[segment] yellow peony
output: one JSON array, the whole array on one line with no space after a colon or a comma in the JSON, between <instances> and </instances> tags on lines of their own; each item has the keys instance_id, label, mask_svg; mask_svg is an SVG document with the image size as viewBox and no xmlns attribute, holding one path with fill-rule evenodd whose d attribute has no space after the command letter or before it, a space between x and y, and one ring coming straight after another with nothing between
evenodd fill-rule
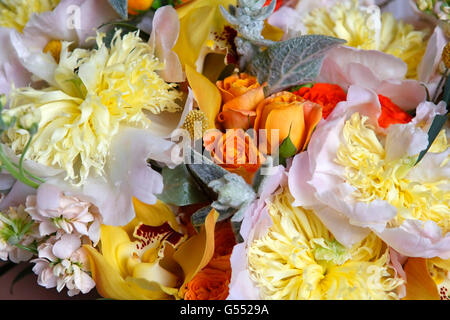
<instances>
[{"instance_id":1,"label":"yellow peony","mask_svg":"<svg viewBox=\"0 0 450 320\"><path fill-rule=\"evenodd\" d=\"M389 252L385 244L372 233L359 243L348 249L337 242L313 212L299 207L292 207L293 198L287 190L282 193L276 195L268 210L273 222L266 235L250 244L248 251L248 260L250 275L260 290L261 299L275 299L302 300L306 299L325 300L346 299L351 300L388 299L399 299L395 289L404 282L396 277L388 265L389 259Z\"/></svg>"},{"instance_id":2,"label":"yellow peony","mask_svg":"<svg viewBox=\"0 0 450 320\"><path fill-rule=\"evenodd\" d=\"M59 4L60 0L4 0L0 2L0 26L10 28L14 28L21 32L24 28L30 18L33 14L37 14L53 10Z\"/></svg>"},{"instance_id":3,"label":"yellow peony","mask_svg":"<svg viewBox=\"0 0 450 320\"><path fill-rule=\"evenodd\" d=\"M152 124L143 111L158 114L163 111L174 112L181 108L175 101L181 97L181 93L174 89L176 85L164 82L156 72L164 68L164 64L154 57L148 44L142 41L136 33L129 33L121 37L119 31L114 37L109 49L104 42L102 33L97 36L97 49L91 50L77 49L71 52L67 42L63 43L59 63L54 70L52 86L41 90L26 88L16 90L11 94L10 110L6 111L10 116L22 113L26 110L40 115L39 128L25 157L42 164L64 170L68 179L74 183L82 183L91 173L102 175L112 139L118 132L121 125L147 129ZM23 134L28 134L16 128L9 130L3 138L5 143L17 153L21 153L24 146Z\"/></svg>"},{"instance_id":4,"label":"yellow peony","mask_svg":"<svg viewBox=\"0 0 450 320\"><path fill-rule=\"evenodd\" d=\"M443 235L450 231L450 222L448 218L450 214L450 191L447 186L448 180L443 178L428 182L415 182L408 179L407 174L412 168L416 161L417 157L407 157L392 161L387 161L385 148L375 133L374 128L367 124L367 117L361 117L359 113L355 113L345 124L343 131L344 142L338 149L336 162L345 167L345 180L352 186L356 188L354 195L357 200L368 203L376 199L386 200L390 204L397 208L398 215L389 223L391 227L397 227L406 219L416 219L424 221L430 220L436 222L442 229ZM449 146L444 130L441 131L437 138L428 152L435 153L445 152Z\"/></svg>"},{"instance_id":5,"label":"yellow peony","mask_svg":"<svg viewBox=\"0 0 450 320\"><path fill-rule=\"evenodd\" d=\"M377 7L364 7L359 5L357 0L341 1L329 9L323 8L314 9L310 14L305 17L304 23L309 34L319 34L337 37L346 40L348 46L366 50L376 50L391 54L403 60L408 66L407 78L417 78L417 68L426 50L426 32L414 30L412 25L396 20L391 13L386 12L381 14Z\"/></svg>"}]
</instances>

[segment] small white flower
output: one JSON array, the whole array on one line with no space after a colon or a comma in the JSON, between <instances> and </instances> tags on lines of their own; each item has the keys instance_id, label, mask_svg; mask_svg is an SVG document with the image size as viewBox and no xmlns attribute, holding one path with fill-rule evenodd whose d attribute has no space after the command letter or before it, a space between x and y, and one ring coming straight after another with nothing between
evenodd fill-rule
<instances>
[{"instance_id":1,"label":"small white flower","mask_svg":"<svg viewBox=\"0 0 450 320\"><path fill-rule=\"evenodd\" d=\"M83 201L76 197L66 195L58 188L50 184L44 184L39 187L36 196L32 195L27 198L25 210L32 216L35 221L39 222L39 233L43 236L52 234L56 232L58 238L65 234L74 234L80 236L87 236L96 245L99 239L101 219L98 209L89 202Z\"/></svg>"},{"instance_id":2,"label":"small white flower","mask_svg":"<svg viewBox=\"0 0 450 320\"><path fill-rule=\"evenodd\" d=\"M95 283L88 273L89 267L89 262L86 254L84 250L81 246L81 242L78 236L71 234L64 234L59 240L54 236L49 239L38 247L38 258L31 261L36 264L33 268L33 272L38 275L38 284L46 288L56 288L59 293L66 287L68 290L68 295L71 296L81 293L85 294L95 287Z\"/></svg>"}]
</instances>

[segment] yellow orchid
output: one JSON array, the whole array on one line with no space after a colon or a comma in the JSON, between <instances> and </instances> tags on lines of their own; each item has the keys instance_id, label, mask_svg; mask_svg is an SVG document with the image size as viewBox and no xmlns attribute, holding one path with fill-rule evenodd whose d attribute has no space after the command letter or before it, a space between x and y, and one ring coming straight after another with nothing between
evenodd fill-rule
<instances>
[{"instance_id":1,"label":"yellow orchid","mask_svg":"<svg viewBox=\"0 0 450 320\"><path fill-rule=\"evenodd\" d=\"M177 8L177 12L180 19L180 32L179 37L174 49L183 65L188 65L200 71L203 61L198 61L202 51L207 46L214 47L215 38L222 33L227 22L222 15L220 11L220 5L227 8L231 5L236 5L236 0L195 0L182 5ZM198 62L200 65L196 66Z\"/></svg>"},{"instance_id":2,"label":"yellow orchid","mask_svg":"<svg viewBox=\"0 0 450 320\"><path fill-rule=\"evenodd\" d=\"M188 239L181 232L181 228L176 219L174 214L168 206L160 201L153 205L147 205L133 197L133 203L136 213L136 218L126 226L122 227L102 225L101 230L101 252L89 245L84 246L89 256L91 270L98 292L105 298L125 300L136 300L181 298L184 293L183 285L191 280L193 276L207 264L212 257L214 249L214 229L218 214L214 210L209 214L201 231L196 235Z\"/></svg>"}]
</instances>

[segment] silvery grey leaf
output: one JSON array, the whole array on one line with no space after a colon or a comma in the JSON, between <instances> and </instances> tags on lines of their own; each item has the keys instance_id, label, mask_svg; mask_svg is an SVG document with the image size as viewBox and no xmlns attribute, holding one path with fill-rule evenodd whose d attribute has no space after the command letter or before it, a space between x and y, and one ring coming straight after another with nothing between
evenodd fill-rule
<instances>
[{"instance_id":1,"label":"silvery grey leaf","mask_svg":"<svg viewBox=\"0 0 450 320\"><path fill-rule=\"evenodd\" d=\"M270 46L265 50L255 55L248 67L248 72L257 77L260 83L268 82L268 89L267 93L271 94L289 87L304 83L313 81L319 73L326 53L331 49L341 44L345 43L345 40L327 36L319 35L306 35L276 43Z\"/></svg>"},{"instance_id":2,"label":"silvery grey leaf","mask_svg":"<svg viewBox=\"0 0 450 320\"><path fill-rule=\"evenodd\" d=\"M128 0L108 0L108 1L115 11L119 14L121 18L126 19L128 18Z\"/></svg>"},{"instance_id":3,"label":"silvery grey leaf","mask_svg":"<svg viewBox=\"0 0 450 320\"><path fill-rule=\"evenodd\" d=\"M213 208L212 206L206 206L196 211L191 217L191 221L194 227L197 227L203 225L207 216ZM230 209L222 210L216 210L219 214L218 220L216 221L222 221L227 219L233 215L236 210L232 208L228 208Z\"/></svg>"}]
</instances>

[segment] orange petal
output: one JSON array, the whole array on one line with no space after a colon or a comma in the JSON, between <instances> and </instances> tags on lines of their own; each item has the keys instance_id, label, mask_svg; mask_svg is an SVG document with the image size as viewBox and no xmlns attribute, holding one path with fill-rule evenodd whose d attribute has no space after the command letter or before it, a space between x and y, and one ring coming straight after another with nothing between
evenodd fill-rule
<instances>
[{"instance_id":1,"label":"orange petal","mask_svg":"<svg viewBox=\"0 0 450 320\"><path fill-rule=\"evenodd\" d=\"M309 141L313 131L321 119L322 117L322 107L317 104L309 102L305 102L303 105L303 109L305 121L305 133L304 138L301 143L301 151L305 150L306 147Z\"/></svg>"},{"instance_id":2,"label":"orange petal","mask_svg":"<svg viewBox=\"0 0 450 320\"><path fill-rule=\"evenodd\" d=\"M220 112L217 117L217 122L220 127L224 129L242 129L246 130L253 125L256 116L250 116L234 111L228 110Z\"/></svg>"},{"instance_id":3,"label":"orange petal","mask_svg":"<svg viewBox=\"0 0 450 320\"><path fill-rule=\"evenodd\" d=\"M431 277L427 265L427 260L423 258L409 258L405 265L404 270L406 274L407 279L406 286L406 295L402 300L440 300L440 296L436 284Z\"/></svg>"},{"instance_id":4,"label":"orange petal","mask_svg":"<svg viewBox=\"0 0 450 320\"><path fill-rule=\"evenodd\" d=\"M281 144L283 140L289 136L290 139L297 149L301 148L302 139L305 131L305 124L304 120L303 109L300 103L292 103L282 108L278 108L271 110L267 117L265 128L269 130L279 129L279 143ZM277 143L276 141L271 141L271 136L268 132L268 141L271 146L275 143Z\"/></svg>"},{"instance_id":5,"label":"orange petal","mask_svg":"<svg viewBox=\"0 0 450 320\"><path fill-rule=\"evenodd\" d=\"M182 267L185 277L184 282L180 289L179 295L183 297L186 290L185 286L197 273L207 265L213 256L214 252L214 230L218 215L217 211L213 209L208 215L203 226L202 227L200 233L192 237L182 244L173 256L174 260Z\"/></svg>"},{"instance_id":6,"label":"orange petal","mask_svg":"<svg viewBox=\"0 0 450 320\"><path fill-rule=\"evenodd\" d=\"M225 103L223 107L223 111L230 110L239 111L246 114L256 115L256 108L259 102L261 102L264 98L264 90L263 92L264 87L259 87L250 90L243 94Z\"/></svg>"}]
</instances>

